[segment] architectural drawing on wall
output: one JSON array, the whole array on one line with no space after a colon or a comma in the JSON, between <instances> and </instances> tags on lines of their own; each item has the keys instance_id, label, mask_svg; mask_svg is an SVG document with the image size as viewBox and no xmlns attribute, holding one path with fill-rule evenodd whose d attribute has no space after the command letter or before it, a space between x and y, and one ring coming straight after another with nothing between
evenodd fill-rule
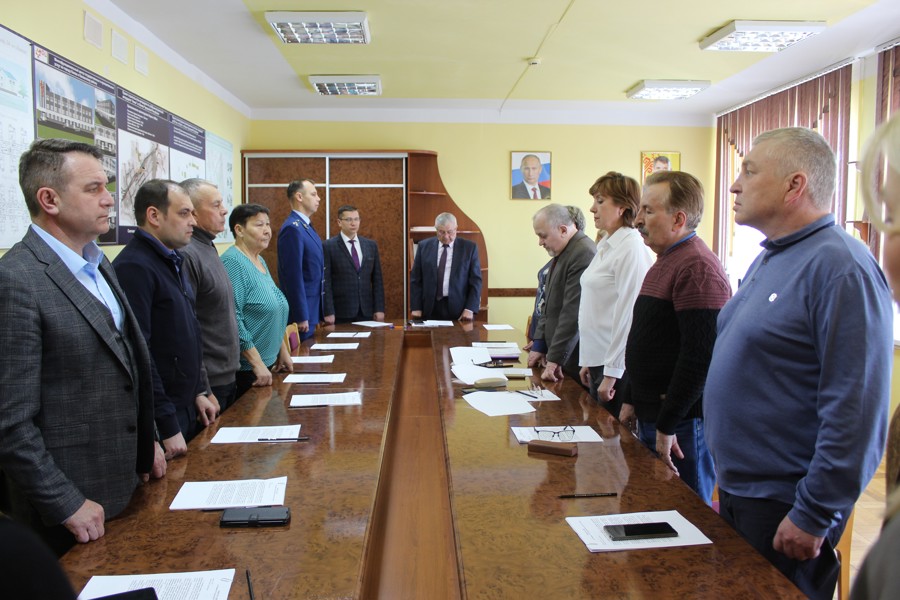
<instances>
[{"instance_id":1,"label":"architectural drawing on wall","mask_svg":"<svg viewBox=\"0 0 900 600\"><path fill-rule=\"evenodd\" d=\"M185 153L172 148L170 151L170 178L175 181L179 182L189 178L205 178L205 161Z\"/></svg>"},{"instance_id":2,"label":"architectural drawing on wall","mask_svg":"<svg viewBox=\"0 0 900 600\"><path fill-rule=\"evenodd\" d=\"M140 137L120 129L118 146L120 159L119 198L119 227L136 227L134 212L134 195L143 183L152 179L169 179L169 148L157 142Z\"/></svg>"},{"instance_id":3,"label":"architectural drawing on wall","mask_svg":"<svg viewBox=\"0 0 900 600\"><path fill-rule=\"evenodd\" d=\"M34 138L34 107L32 89L31 43L6 29L0 27L0 248L9 248L21 239L30 223L30 218L18 184L18 160Z\"/></svg>"},{"instance_id":4,"label":"architectural drawing on wall","mask_svg":"<svg viewBox=\"0 0 900 600\"><path fill-rule=\"evenodd\" d=\"M230 212L234 205L233 190L233 170L234 152L233 145L227 140L208 131L206 131L206 179L216 184L222 196L225 207ZM226 226L225 231L216 237L215 243L229 243L234 241L230 229Z\"/></svg>"},{"instance_id":5,"label":"architectural drawing on wall","mask_svg":"<svg viewBox=\"0 0 900 600\"><path fill-rule=\"evenodd\" d=\"M39 138L61 137L90 144L94 144L94 90L84 83L40 63L35 63L35 107L37 111L37 133Z\"/></svg>"}]
</instances>

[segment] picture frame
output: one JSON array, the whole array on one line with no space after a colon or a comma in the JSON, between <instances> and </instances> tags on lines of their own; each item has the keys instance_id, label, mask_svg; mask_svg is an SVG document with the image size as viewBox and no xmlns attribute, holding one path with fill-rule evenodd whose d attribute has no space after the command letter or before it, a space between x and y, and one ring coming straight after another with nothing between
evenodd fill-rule
<instances>
[{"instance_id":1,"label":"picture frame","mask_svg":"<svg viewBox=\"0 0 900 600\"><path fill-rule=\"evenodd\" d=\"M668 165L668 170L681 171L680 156L680 152L674 151L641 151L641 184L643 184L647 176L654 172L654 166L658 171L661 165Z\"/></svg>"},{"instance_id":2,"label":"picture frame","mask_svg":"<svg viewBox=\"0 0 900 600\"><path fill-rule=\"evenodd\" d=\"M551 200L551 152L541 151L512 151L510 161L510 199Z\"/></svg>"}]
</instances>

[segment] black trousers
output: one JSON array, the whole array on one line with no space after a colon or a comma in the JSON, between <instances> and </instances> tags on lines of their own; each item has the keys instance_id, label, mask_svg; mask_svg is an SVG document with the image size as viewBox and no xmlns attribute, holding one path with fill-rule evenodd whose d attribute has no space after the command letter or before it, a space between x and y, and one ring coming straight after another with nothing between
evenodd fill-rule
<instances>
[{"instance_id":1,"label":"black trousers","mask_svg":"<svg viewBox=\"0 0 900 600\"><path fill-rule=\"evenodd\" d=\"M840 539L852 507L844 512L844 520L826 534L818 558L802 561L791 559L776 551L772 545L778 526L791 509L791 505L775 500L740 497L719 489L720 515L730 524L758 551L810 598L816 600L832 600L840 571L840 566L833 549Z\"/></svg>"}]
</instances>

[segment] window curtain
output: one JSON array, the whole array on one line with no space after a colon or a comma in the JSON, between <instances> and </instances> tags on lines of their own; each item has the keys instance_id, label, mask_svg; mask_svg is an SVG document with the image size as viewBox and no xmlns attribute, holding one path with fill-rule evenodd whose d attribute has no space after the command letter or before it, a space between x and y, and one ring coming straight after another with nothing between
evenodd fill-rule
<instances>
[{"instance_id":1,"label":"window curtain","mask_svg":"<svg viewBox=\"0 0 900 600\"><path fill-rule=\"evenodd\" d=\"M844 225L846 215L851 81L851 64L835 70L766 97L719 116L717 120L717 156L714 248L721 258L727 255L733 220L731 210L732 194L728 191L737 174L741 159L750 149L754 138L763 132L783 127L797 126L815 129L829 142L837 157L837 181L833 203L833 211L839 224Z\"/></svg>"}]
</instances>

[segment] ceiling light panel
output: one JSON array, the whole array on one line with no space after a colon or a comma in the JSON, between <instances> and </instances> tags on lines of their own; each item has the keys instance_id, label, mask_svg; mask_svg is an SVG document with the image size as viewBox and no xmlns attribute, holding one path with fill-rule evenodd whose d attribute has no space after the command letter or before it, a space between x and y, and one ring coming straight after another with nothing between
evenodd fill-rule
<instances>
[{"instance_id":1,"label":"ceiling light panel","mask_svg":"<svg viewBox=\"0 0 900 600\"><path fill-rule=\"evenodd\" d=\"M710 86L710 81L674 80L643 80L625 92L626 96L632 99L655 100L673 100L691 97Z\"/></svg>"},{"instance_id":2,"label":"ceiling light panel","mask_svg":"<svg viewBox=\"0 0 900 600\"><path fill-rule=\"evenodd\" d=\"M370 38L366 12L266 12L265 17L283 42L289 44L369 44Z\"/></svg>"},{"instance_id":3,"label":"ceiling light panel","mask_svg":"<svg viewBox=\"0 0 900 600\"><path fill-rule=\"evenodd\" d=\"M699 44L701 49L707 50L755 52L778 52L796 43L821 32L827 27L826 23L821 21L810 22L790 21L746 21L736 20L703 39Z\"/></svg>"},{"instance_id":4,"label":"ceiling light panel","mask_svg":"<svg viewBox=\"0 0 900 600\"><path fill-rule=\"evenodd\" d=\"M380 96L382 92L380 76L374 75L361 75L357 76L310 76L309 81L314 91L321 95L376 96Z\"/></svg>"}]
</instances>

